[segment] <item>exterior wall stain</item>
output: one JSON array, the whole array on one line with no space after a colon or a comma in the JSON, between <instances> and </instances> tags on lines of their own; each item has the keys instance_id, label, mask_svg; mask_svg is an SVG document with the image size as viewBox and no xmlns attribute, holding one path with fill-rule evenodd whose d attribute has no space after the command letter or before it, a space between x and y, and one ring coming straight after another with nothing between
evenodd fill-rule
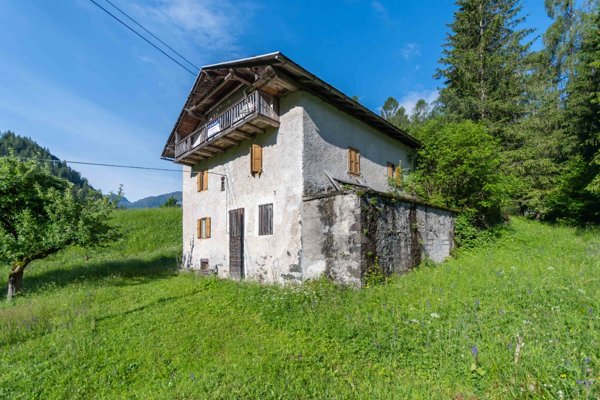
<instances>
[{"instance_id":1,"label":"exterior wall stain","mask_svg":"<svg viewBox=\"0 0 600 400\"><path fill-rule=\"evenodd\" d=\"M306 250L317 253L303 259L303 265L313 267L333 281L358 287L364 285L366 272L374 265L376 260L386 275L405 273L420 264L423 259L430 259L438 263L449 256L453 245L454 212L391 197L382 193L371 192L367 194L359 194L355 192L337 192L327 196L305 201L305 227L303 234L308 245ZM319 246L311 247L311 243L317 242Z\"/></svg>"}]
</instances>

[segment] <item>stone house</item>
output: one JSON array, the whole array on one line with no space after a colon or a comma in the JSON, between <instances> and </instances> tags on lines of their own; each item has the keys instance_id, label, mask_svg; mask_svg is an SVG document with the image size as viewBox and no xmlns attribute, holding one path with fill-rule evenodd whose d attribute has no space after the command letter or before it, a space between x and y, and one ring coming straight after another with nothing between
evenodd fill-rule
<instances>
[{"instance_id":1,"label":"stone house","mask_svg":"<svg viewBox=\"0 0 600 400\"><path fill-rule=\"evenodd\" d=\"M408 200L382 195L389 190L388 179L400 170L408 174L414 166L414 155L419 142L280 53L275 53L206 66L200 72L163 150L162 157L183 166L183 267L234 279L250 279L265 282L298 282L326 275L339 282L360 286L370 265L377 262L388 272L402 272L412 267L424 256L439 261L448 256L452 246L453 213Z\"/></svg>"}]
</instances>

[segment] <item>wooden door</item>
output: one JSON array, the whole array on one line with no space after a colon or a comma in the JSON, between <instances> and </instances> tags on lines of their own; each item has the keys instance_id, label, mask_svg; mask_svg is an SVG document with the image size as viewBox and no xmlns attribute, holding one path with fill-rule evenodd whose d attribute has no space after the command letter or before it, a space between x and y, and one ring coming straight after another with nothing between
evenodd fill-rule
<instances>
[{"instance_id":1,"label":"wooden door","mask_svg":"<svg viewBox=\"0 0 600 400\"><path fill-rule=\"evenodd\" d=\"M230 270L230 274L233 279L244 279L245 275L244 266L244 208L232 210L229 211L229 250Z\"/></svg>"}]
</instances>

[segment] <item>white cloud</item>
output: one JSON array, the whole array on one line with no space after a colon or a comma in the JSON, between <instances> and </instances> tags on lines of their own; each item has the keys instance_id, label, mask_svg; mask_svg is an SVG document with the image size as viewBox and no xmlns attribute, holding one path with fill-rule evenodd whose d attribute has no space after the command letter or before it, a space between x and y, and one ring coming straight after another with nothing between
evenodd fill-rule
<instances>
[{"instance_id":1,"label":"white cloud","mask_svg":"<svg viewBox=\"0 0 600 400\"><path fill-rule=\"evenodd\" d=\"M406 111L410 114L415 105L419 99L424 99L430 105L438 98L439 94L437 90L421 90L419 91L411 91L409 92L398 100L400 105L404 107Z\"/></svg>"},{"instance_id":2,"label":"white cloud","mask_svg":"<svg viewBox=\"0 0 600 400\"><path fill-rule=\"evenodd\" d=\"M240 51L238 41L246 29L248 24L254 13L255 6L248 2L238 2L231 0L161 0L152 6L146 7L136 6L137 13L153 20L153 24L160 24L160 32L165 32L165 36L170 37L174 32L178 38L178 47L191 44L203 51L217 51L221 53L235 54Z\"/></svg>"},{"instance_id":3,"label":"white cloud","mask_svg":"<svg viewBox=\"0 0 600 400\"><path fill-rule=\"evenodd\" d=\"M385 8L381 2L374 0L376 1L372 1L371 4L372 9L379 13L384 13L386 12Z\"/></svg>"},{"instance_id":4,"label":"white cloud","mask_svg":"<svg viewBox=\"0 0 600 400\"><path fill-rule=\"evenodd\" d=\"M400 53L403 59L408 60L421 56L421 47L419 44L415 43L406 43L400 51Z\"/></svg>"}]
</instances>

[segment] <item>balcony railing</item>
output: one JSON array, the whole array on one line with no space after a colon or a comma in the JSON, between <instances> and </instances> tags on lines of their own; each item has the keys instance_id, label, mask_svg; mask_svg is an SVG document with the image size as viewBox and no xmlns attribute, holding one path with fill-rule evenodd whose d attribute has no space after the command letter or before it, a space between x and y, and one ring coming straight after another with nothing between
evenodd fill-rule
<instances>
[{"instance_id":1,"label":"balcony railing","mask_svg":"<svg viewBox=\"0 0 600 400\"><path fill-rule=\"evenodd\" d=\"M189 135L176 143L175 148L175 156L178 158L206 143L215 141L220 137L258 116L263 116L275 122L279 121L276 104L273 97L256 90L236 103L204 125L197 129Z\"/></svg>"}]
</instances>

